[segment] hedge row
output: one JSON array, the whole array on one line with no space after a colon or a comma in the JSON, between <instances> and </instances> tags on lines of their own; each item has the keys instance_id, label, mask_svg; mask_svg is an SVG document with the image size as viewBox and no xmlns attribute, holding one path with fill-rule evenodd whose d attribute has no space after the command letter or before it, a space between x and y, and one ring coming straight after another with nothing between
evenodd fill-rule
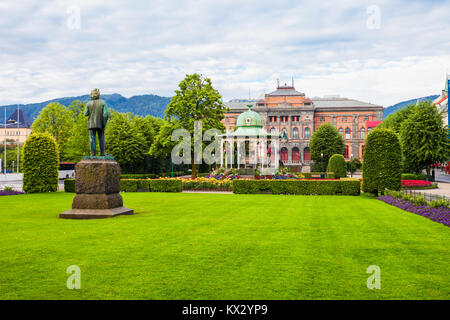
<instances>
[{"instance_id":1,"label":"hedge row","mask_svg":"<svg viewBox=\"0 0 450 320\"><path fill-rule=\"evenodd\" d=\"M233 193L240 194L255 194L262 193L281 194L304 195L360 195L360 181L357 179L349 179L335 180L253 180L233 180Z\"/></svg>"},{"instance_id":2,"label":"hedge row","mask_svg":"<svg viewBox=\"0 0 450 320\"><path fill-rule=\"evenodd\" d=\"M161 192L182 192L182 184L181 180L169 179L153 179L155 180L147 179L120 179L120 190L123 192L136 192L140 191ZM64 179L64 188L65 192L75 192L75 179Z\"/></svg>"},{"instance_id":3,"label":"hedge row","mask_svg":"<svg viewBox=\"0 0 450 320\"><path fill-rule=\"evenodd\" d=\"M427 180L427 176L424 174L417 174L405 173L401 175L401 179L404 180Z\"/></svg>"},{"instance_id":4,"label":"hedge row","mask_svg":"<svg viewBox=\"0 0 450 320\"><path fill-rule=\"evenodd\" d=\"M318 177L322 175L326 175L324 176L328 179L334 179L335 177L335 173L333 172L307 172L303 173L304 172L300 173L307 179L317 176Z\"/></svg>"}]
</instances>

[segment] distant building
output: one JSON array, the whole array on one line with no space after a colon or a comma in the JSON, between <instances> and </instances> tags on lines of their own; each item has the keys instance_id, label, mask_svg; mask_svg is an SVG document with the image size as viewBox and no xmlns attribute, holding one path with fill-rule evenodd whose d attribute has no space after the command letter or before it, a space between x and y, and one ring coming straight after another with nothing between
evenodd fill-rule
<instances>
[{"instance_id":1,"label":"distant building","mask_svg":"<svg viewBox=\"0 0 450 320\"><path fill-rule=\"evenodd\" d=\"M450 77L449 75L447 75L444 87L439 97L434 100L433 103L437 106L440 111L443 111L443 120L444 126L448 126L448 88Z\"/></svg>"},{"instance_id":2,"label":"distant building","mask_svg":"<svg viewBox=\"0 0 450 320\"><path fill-rule=\"evenodd\" d=\"M252 110L259 113L263 121L264 129L271 133L277 130L281 133L280 154L280 159L285 166L311 165L309 143L312 135L322 123L331 123L344 138L346 147L344 154L345 158L349 160L352 153L354 158L362 159L366 134L381 122L383 111L382 106L337 96L330 96L309 98L303 93L296 91L293 81L291 85L278 85L275 91L265 95L263 99L253 102ZM241 113L247 111L249 102L232 101L224 104L231 110L225 116L223 122L228 133L236 127L236 120Z\"/></svg>"},{"instance_id":3,"label":"distant building","mask_svg":"<svg viewBox=\"0 0 450 320\"><path fill-rule=\"evenodd\" d=\"M0 135L2 143L6 140L9 141L19 142L19 144L23 144L31 133L31 126L32 122L26 115L23 111L23 109L18 109L16 108L12 114L7 118L6 127L4 123L0 123L0 131L1 129Z\"/></svg>"}]
</instances>

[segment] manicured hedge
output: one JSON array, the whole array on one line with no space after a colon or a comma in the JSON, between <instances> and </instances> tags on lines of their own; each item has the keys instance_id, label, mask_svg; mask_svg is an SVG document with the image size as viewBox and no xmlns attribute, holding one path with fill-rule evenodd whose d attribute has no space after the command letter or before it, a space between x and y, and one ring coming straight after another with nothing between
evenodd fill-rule
<instances>
[{"instance_id":1,"label":"manicured hedge","mask_svg":"<svg viewBox=\"0 0 450 320\"><path fill-rule=\"evenodd\" d=\"M136 192L140 191L161 192L182 192L182 184L181 180L169 179L120 179L120 190L123 192Z\"/></svg>"},{"instance_id":2,"label":"manicured hedge","mask_svg":"<svg viewBox=\"0 0 450 320\"><path fill-rule=\"evenodd\" d=\"M347 172L345 159L343 155L339 154L335 154L330 157L328 164L327 171L334 172L337 179L338 178L346 177Z\"/></svg>"},{"instance_id":3,"label":"manicured hedge","mask_svg":"<svg viewBox=\"0 0 450 320\"><path fill-rule=\"evenodd\" d=\"M255 194L262 193L281 194L304 195L360 195L360 181L356 179L350 179L334 180L233 180L233 193L240 194Z\"/></svg>"},{"instance_id":4,"label":"manicured hedge","mask_svg":"<svg viewBox=\"0 0 450 320\"><path fill-rule=\"evenodd\" d=\"M427 176L424 174L417 174L405 173L401 175L401 180L427 180Z\"/></svg>"},{"instance_id":5,"label":"manicured hedge","mask_svg":"<svg viewBox=\"0 0 450 320\"><path fill-rule=\"evenodd\" d=\"M308 172L302 173L304 172L300 173L304 176L304 178L308 179L314 176L326 175L324 176L329 179L334 179L335 177L335 173L333 172Z\"/></svg>"},{"instance_id":6,"label":"manicured hedge","mask_svg":"<svg viewBox=\"0 0 450 320\"><path fill-rule=\"evenodd\" d=\"M59 152L58 146L54 138L47 133L32 133L27 139L23 148L23 161L22 165L23 173L23 190L27 193L54 192L58 191L58 182Z\"/></svg>"},{"instance_id":7,"label":"manicured hedge","mask_svg":"<svg viewBox=\"0 0 450 320\"><path fill-rule=\"evenodd\" d=\"M393 130L389 129L377 128L367 135L364 154L364 163L362 175L363 181L363 191L377 195L387 189L392 190L399 190L401 186L402 154L402 150L398 136Z\"/></svg>"},{"instance_id":8,"label":"manicured hedge","mask_svg":"<svg viewBox=\"0 0 450 320\"><path fill-rule=\"evenodd\" d=\"M64 182L64 191L66 192L75 193L75 179L65 179Z\"/></svg>"},{"instance_id":9,"label":"manicured hedge","mask_svg":"<svg viewBox=\"0 0 450 320\"><path fill-rule=\"evenodd\" d=\"M122 174L120 178L123 179L154 179L158 177L157 174L151 173L147 173L149 174Z\"/></svg>"}]
</instances>

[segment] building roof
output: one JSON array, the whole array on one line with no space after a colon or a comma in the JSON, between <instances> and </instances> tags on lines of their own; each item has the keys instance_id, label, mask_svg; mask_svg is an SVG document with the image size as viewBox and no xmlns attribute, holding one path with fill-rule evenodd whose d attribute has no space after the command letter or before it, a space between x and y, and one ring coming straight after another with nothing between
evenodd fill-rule
<instances>
[{"instance_id":1,"label":"building roof","mask_svg":"<svg viewBox=\"0 0 450 320\"><path fill-rule=\"evenodd\" d=\"M19 128L30 128L32 124L32 122L26 115L23 110L19 108L19 113L17 109L14 110L14 111L9 117L7 120L6 128L17 128L17 118L19 121ZM5 123L1 124L0 123L0 127L5 128Z\"/></svg>"},{"instance_id":2,"label":"building roof","mask_svg":"<svg viewBox=\"0 0 450 320\"><path fill-rule=\"evenodd\" d=\"M305 96L305 94L295 90L294 86L289 86L285 84L284 86L278 86L276 90L266 95L269 96Z\"/></svg>"},{"instance_id":3,"label":"building roof","mask_svg":"<svg viewBox=\"0 0 450 320\"><path fill-rule=\"evenodd\" d=\"M251 104L247 104L248 110L240 114L237 119L236 123L237 127L263 127L263 121L260 115L256 112L250 109L254 106Z\"/></svg>"},{"instance_id":4,"label":"building roof","mask_svg":"<svg viewBox=\"0 0 450 320\"><path fill-rule=\"evenodd\" d=\"M331 107L335 108L344 107L381 107L381 106L365 102L359 101L354 99L342 98L335 97L317 98L316 97L311 99L315 106L316 107L320 108L321 107Z\"/></svg>"}]
</instances>

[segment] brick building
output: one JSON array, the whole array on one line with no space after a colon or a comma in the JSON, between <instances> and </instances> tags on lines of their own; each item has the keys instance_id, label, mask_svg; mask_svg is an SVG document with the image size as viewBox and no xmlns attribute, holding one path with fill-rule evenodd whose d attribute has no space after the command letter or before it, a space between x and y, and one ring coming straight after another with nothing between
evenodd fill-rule
<instances>
[{"instance_id":1,"label":"brick building","mask_svg":"<svg viewBox=\"0 0 450 320\"><path fill-rule=\"evenodd\" d=\"M362 159L364 148L365 137L370 130L378 125L382 119L383 110L382 106L346 98L331 96L309 98L303 93L296 91L293 82L292 85L277 86L276 90L264 96L264 99L252 102L253 106L252 110L258 112L263 119L264 127L269 133L278 130L282 136L280 147L280 158L285 166L311 165L310 157L309 142L313 133L321 124L330 123L343 135L346 146L344 157L349 160L352 153L354 158ZM248 102L232 101L224 104L231 110L225 116L223 122L228 133L236 127L236 120L239 115L247 110Z\"/></svg>"}]
</instances>

